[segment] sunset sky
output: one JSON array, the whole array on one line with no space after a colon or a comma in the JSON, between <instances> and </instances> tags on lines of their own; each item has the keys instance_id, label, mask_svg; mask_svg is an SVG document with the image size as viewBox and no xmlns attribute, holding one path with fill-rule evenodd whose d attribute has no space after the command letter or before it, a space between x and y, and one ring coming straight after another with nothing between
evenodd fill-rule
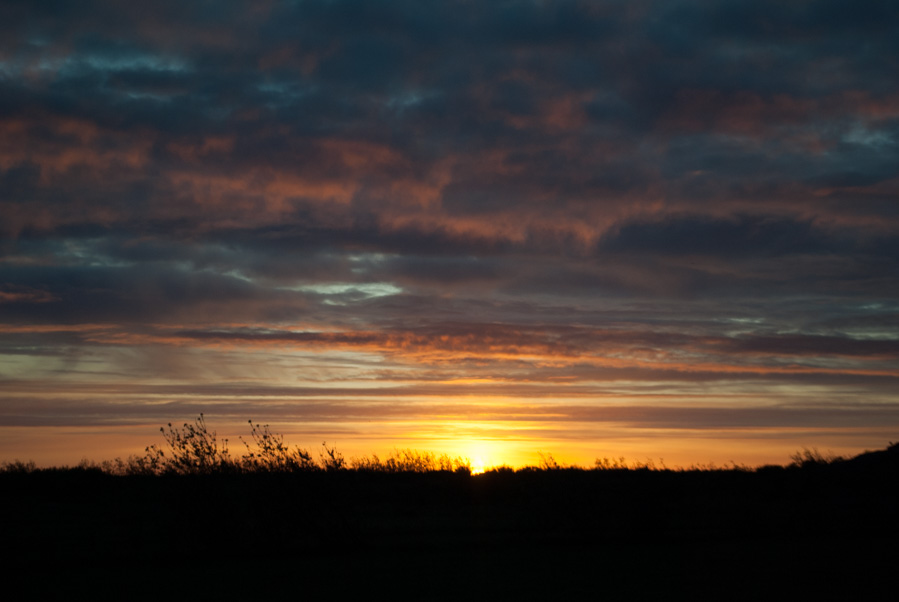
<instances>
[{"instance_id":1,"label":"sunset sky","mask_svg":"<svg viewBox=\"0 0 899 602\"><path fill-rule=\"evenodd\" d=\"M325 440L350 456L408 447L467 456L476 464L537 464L542 451L563 462L591 465L596 457L663 458L667 465L785 462L802 446L849 455L899 441L899 2L862 0L364 1L5 1L0 4L0 459L63 465L129 455L161 441L160 425L190 421L201 412L237 453L251 419L314 451Z\"/></svg>"}]
</instances>

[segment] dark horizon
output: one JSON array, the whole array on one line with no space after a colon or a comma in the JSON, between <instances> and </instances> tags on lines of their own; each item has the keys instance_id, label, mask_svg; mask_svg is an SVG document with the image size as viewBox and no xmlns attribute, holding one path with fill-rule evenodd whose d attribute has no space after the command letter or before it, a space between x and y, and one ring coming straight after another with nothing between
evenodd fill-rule
<instances>
[{"instance_id":1,"label":"dark horizon","mask_svg":"<svg viewBox=\"0 0 899 602\"><path fill-rule=\"evenodd\" d=\"M144 473L118 476L87 469L0 472L0 483L8 495L0 497L0 515L5 516L4 540L15 553L5 562L9 585L35 597L101 589L158 598L161 590L192 598L245 598L266 591L297 591L315 597L386 594L417 599L542 599L594 597L758 600L774 592L783 598L878 598L895 580L895 559L890 552L899 532L899 515L895 511L899 444L890 449L840 462L822 461L812 455L795 467L685 471L623 470L499 470L475 477L464 471L394 472L382 470L220 470L150 476Z\"/></svg>"}]
</instances>

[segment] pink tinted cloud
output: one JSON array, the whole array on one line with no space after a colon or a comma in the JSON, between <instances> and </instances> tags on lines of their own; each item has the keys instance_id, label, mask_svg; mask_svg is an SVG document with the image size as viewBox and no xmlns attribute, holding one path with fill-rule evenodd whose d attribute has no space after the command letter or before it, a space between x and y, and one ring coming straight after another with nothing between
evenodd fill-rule
<instances>
[{"instance_id":1,"label":"pink tinted cloud","mask_svg":"<svg viewBox=\"0 0 899 602\"><path fill-rule=\"evenodd\" d=\"M48 291L21 285L0 284L0 304L7 303L46 303L58 301L59 297ZM4 328L0 325L0 332Z\"/></svg>"}]
</instances>

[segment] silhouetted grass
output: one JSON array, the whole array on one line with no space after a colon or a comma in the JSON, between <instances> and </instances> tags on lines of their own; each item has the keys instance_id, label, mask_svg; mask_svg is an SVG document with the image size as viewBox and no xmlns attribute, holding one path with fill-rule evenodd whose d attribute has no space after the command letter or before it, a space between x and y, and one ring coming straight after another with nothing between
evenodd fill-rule
<instances>
[{"instance_id":1,"label":"silhouetted grass","mask_svg":"<svg viewBox=\"0 0 899 602\"><path fill-rule=\"evenodd\" d=\"M562 466L546 453L537 467L498 467L473 476L466 460L411 450L347 459L325 444L319 454L288 445L267 427L253 424L242 455L233 455L201 417L193 423L162 429L167 448L147 447L145 455L115 462L46 469L27 462L6 462L0 471L0 518L5 548L15 552L7 574L28 584L37 599L43 588L57 595L109 586L131 598L168 596L229 599L261 597L271 584L305 597L385 594L413 599L634 599L874 598L879 584L892 583L895 559L891 552L899 535L899 445L849 458L834 458L813 450L798 452L788 465L668 468L662 463L599 458L591 468Z\"/></svg>"},{"instance_id":2,"label":"silhouetted grass","mask_svg":"<svg viewBox=\"0 0 899 602\"><path fill-rule=\"evenodd\" d=\"M76 467L38 468L34 462L17 460L0 464L0 473L26 473L67 470L98 471L113 475L180 475L278 473L351 471L385 473L419 473L436 472L471 473L471 461L467 458L410 449L395 449L383 458L375 454L347 459L335 447L323 442L317 459L306 449L286 444L282 435L271 432L269 425L261 425L248 421L251 430L249 440L239 437L245 448L243 455L235 456L230 453L227 439L219 439L215 431L210 431L202 412L194 422L177 427L170 424L159 429L167 445L164 449L154 444L146 447L144 455L96 463L85 459ZM767 474L781 470L812 469L851 463L850 459L812 449L804 448L792 455L787 466L767 465L754 468L734 463L721 467L711 464L669 469L662 460L629 461L625 458L597 458L591 468L562 465L549 453L540 453L539 465L514 468L505 465L488 468L485 473L524 473L552 471L637 472L762 472ZM899 444L891 444L885 452L894 457Z\"/></svg>"}]
</instances>

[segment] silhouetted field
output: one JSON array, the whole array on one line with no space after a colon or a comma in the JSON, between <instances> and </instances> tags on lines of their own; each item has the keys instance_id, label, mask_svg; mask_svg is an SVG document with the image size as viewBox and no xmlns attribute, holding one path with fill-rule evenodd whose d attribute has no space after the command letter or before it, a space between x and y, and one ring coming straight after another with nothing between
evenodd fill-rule
<instances>
[{"instance_id":1,"label":"silhouetted field","mask_svg":"<svg viewBox=\"0 0 899 602\"><path fill-rule=\"evenodd\" d=\"M15 559L5 564L9 583L26 583L30 598L67 597L74 592L109 592L124 598L257 598L279 592L287 599L353 595L423 599L697 599L828 598L875 599L894 578L897 557L899 444L848 460L828 460L811 453L797 455L791 466L677 471L627 467L576 469L549 466L519 470L501 469L474 476L465 470L388 470L383 466L214 471L202 473L114 474L97 467L40 470L9 464L0 475L3 544Z\"/></svg>"}]
</instances>

